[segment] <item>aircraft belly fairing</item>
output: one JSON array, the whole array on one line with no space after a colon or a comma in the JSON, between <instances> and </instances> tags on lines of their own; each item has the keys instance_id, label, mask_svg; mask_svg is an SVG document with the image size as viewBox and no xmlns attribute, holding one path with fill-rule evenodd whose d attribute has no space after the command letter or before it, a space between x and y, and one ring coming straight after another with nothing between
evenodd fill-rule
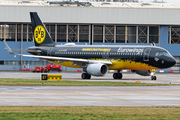
<instances>
[{"instance_id":1,"label":"aircraft belly fairing","mask_svg":"<svg viewBox=\"0 0 180 120\"><path fill-rule=\"evenodd\" d=\"M112 65L108 65L108 69L111 70L120 70L124 69L139 70L150 70L155 69L159 69L161 68L154 67L149 65L145 63L137 62L129 60L123 60L119 59L117 60L111 59L113 60L108 60L112 62ZM50 62L64 66L68 67L77 68L83 68L87 67L87 64L82 64L81 62L77 63L79 62L64 61L60 62L56 61L50 61ZM104 61L102 60L100 59L100 61ZM97 63L92 63L95 64Z\"/></svg>"}]
</instances>

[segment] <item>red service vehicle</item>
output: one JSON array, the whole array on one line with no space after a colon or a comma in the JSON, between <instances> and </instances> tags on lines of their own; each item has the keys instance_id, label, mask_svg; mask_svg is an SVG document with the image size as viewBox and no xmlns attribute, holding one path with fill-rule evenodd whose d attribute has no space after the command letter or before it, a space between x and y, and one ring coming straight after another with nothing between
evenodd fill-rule
<instances>
[{"instance_id":1,"label":"red service vehicle","mask_svg":"<svg viewBox=\"0 0 180 120\"><path fill-rule=\"evenodd\" d=\"M48 72L48 69L45 67L41 67L41 72Z\"/></svg>"},{"instance_id":2,"label":"red service vehicle","mask_svg":"<svg viewBox=\"0 0 180 120\"><path fill-rule=\"evenodd\" d=\"M36 65L35 70L34 68L32 72L41 72L41 67L37 66Z\"/></svg>"},{"instance_id":3,"label":"red service vehicle","mask_svg":"<svg viewBox=\"0 0 180 120\"><path fill-rule=\"evenodd\" d=\"M41 67L37 66L36 68L35 66L35 70L34 68L32 72L48 72L47 68L45 67Z\"/></svg>"},{"instance_id":4,"label":"red service vehicle","mask_svg":"<svg viewBox=\"0 0 180 120\"><path fill-rule=\"evenodd\" d=\"M47 65L47 67L46 67L48 71L56 71L61 72L62 71L61 66L62 65Z\"/></svg>"}]
</instances>

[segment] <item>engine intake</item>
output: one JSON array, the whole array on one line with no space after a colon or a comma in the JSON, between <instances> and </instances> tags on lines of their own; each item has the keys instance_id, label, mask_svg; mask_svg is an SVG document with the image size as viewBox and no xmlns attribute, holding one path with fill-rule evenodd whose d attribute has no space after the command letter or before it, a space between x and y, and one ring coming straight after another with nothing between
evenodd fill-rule
<instances>
[{"instance_id":1,"label":"engine intake","mask_svg":"<svg viewBox=\"0 0 180 120\"><path fill-rule=\"evenodd\" d=\"M107 65L103 64L89 64L87 67L87 73L91 75L98 76L103 76L107 74L108 73L108 69Z\"/></svg>"}]
</instances>

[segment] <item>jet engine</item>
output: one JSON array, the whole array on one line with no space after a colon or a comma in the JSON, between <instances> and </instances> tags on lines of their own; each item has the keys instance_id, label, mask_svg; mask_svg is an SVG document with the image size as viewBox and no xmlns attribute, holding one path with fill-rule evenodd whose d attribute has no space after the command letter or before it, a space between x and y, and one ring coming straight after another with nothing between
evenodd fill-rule
<instances>
[{"instance_id":1,"label":"jet engine","mask_svg":"<svg viewBox=\"0 0 180 120\"><path fill-rule=\"evenodd\" d=\"M151 74L150 70L133 70L133 72L135 72L137 74L144 76L150 76Z\"/></svg>"},{"instance_id":2,"label":"jet engine","mask_svg":"<svg viewBox=\"0 0 180 120\"><path fill-rule=\"evenodd\" d=\"M107 74L108 73L108 69L107 65L103 64L90 64L88 65L86 70L88 74L96 76L103 76Z\"/></svg>"}]
</instances>

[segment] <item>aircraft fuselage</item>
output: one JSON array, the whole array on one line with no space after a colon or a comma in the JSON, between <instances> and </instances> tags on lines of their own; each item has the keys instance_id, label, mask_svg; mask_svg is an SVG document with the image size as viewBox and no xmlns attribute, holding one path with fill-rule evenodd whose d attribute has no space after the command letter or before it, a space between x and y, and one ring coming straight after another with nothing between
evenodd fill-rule
<instances>
[{"instance_id":1,"label":"aircraft fuselage","mask_svg":"<svg viewBox=\"0 0 180 120\"><path fill-rule=\"evenodd\" d=\"M54 47L31 47L27 49L30 50L39 50L42 52L38 53L30 53L36 55L49 56L53 56L60 57L88 59L91 60L111 61L114 64L108 66L109 70L131 69L134 70L143 70L160 69L164 69L174 65L176 61L175 60L170 54L168 51L160 47L152 46L113 46L93 45L74 45L70 46L62 45L57 45ZM53 61L49 60L52 62L69 67L80 68L82 67L78 65L77 65L72 62L62 61L56 61L58 60Z\"/></svg>"}]
</instances>

